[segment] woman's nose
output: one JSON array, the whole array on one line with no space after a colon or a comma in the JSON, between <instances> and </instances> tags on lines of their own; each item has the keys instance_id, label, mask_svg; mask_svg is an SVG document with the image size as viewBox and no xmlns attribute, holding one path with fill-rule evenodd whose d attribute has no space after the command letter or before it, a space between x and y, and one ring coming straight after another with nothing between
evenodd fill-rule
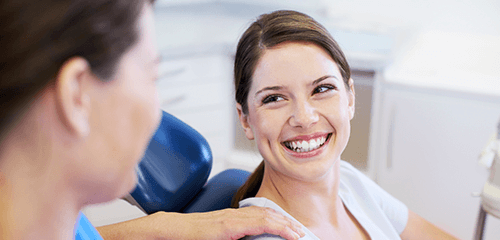
<instances>
[{"instance_id":1,"label":"woman's nose","mask_svg":"<svg viewBox=\"0 0 500 240\"><path fill-rule=\"evenodd\" d=\"M302 102L294 104L292 113L289 121L291 126L296 127L307 128L311 126L319 120L319 115L316 108L309 103L310 102L304 101L306 102Z\"/></svg>"}]
</instances>

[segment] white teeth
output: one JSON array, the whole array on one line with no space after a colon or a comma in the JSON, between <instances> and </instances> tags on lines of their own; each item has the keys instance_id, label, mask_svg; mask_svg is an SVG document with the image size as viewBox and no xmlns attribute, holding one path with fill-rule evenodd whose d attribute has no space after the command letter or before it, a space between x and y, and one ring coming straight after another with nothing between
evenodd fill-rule
<instances>
[{"instance_id":1,"label":"white teeth","mask_svg":"<svg viewBox=\"0 0 500 240\"><path fill-rule=\"evenodd\" d=\"M319 144L317 144L317 142L315 140L311 140L309 145L310 149L316 149L317 148Z\"/></svg>"},{"instance_id":2,"label":"white teeth","mask_svg":"<svg viewBox=\"0 0 500 240\"><path fill-rule=\"evenodd\" d=\"M309 151L309 143L307 141L303 141L302 144L302 148L305 152Z\"/></svg>"},{"instance_id":3,"label":"white teeth","mask_svg":"<svg viewBox=\"0 0 500 240\"><path fill-rule=\"evenodd\" d=\"M294 151L299 153L304 152L308 152L316 149L320 147L325 143L326 139L326 137L320 137L320 138L309 140L311 141L304 141L284 142L285 146Z\"/></svg>"}]
</instances>

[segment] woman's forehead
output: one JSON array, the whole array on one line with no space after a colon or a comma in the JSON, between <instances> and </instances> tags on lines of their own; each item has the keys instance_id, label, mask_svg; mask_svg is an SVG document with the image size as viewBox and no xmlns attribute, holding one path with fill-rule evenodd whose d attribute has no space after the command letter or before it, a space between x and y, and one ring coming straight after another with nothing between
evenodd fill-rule
<instances>
[{"instance_id":1,"label":"woman's forehead","mask_svg":"<svg viewBox=\"0 0 500 240\"><path fill-rule=\"evenodd\" d=\"M299 83L305 81L313 81L325 75L331 75L341 79L341 75L338 67L329 54L323 48L311 43L304 43L290 42L280 44L275 47L264 50L263 54L257 65L252 78L252 85L255 87L263 87L270 84L282 84Z\"/></svg>"}]
</instances>

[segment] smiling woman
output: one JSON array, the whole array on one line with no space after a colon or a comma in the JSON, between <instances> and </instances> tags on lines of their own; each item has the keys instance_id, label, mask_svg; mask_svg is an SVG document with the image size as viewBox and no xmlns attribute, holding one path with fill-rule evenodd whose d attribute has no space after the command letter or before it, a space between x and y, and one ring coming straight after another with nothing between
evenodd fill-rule
<instances>
[{"instance_id":1,"label":"smiling woman","mask_svg":"<svg viewBox=\"0 0 500 240\"><path fill-rule=\"evenodd\" d=\"M308 16L294 11L279 11L262 15L248 28L239 41L235 61L235 85L238 116L247 138L255 141L259 151L264 160L233 199L233 207L261 206L270 207L302 223L307 239L441 239L450 236L412 212L401 202L394 198L349 164L339 159L350 137L350 121L354 115L355 91L348 64L341 50L325 28ZM251 239L275 239L273 235L259 235Z\"/></svg>"}]
</instances>

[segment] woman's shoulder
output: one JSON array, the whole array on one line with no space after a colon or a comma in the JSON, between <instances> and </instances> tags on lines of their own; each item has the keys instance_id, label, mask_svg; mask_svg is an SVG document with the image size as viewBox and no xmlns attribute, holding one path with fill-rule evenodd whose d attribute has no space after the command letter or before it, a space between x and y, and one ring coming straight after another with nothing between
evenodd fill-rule
<instances>
[{"instance_id":1,"label":"woman's shoulder","mask_svg":"<svg viewBox=\"0 0 500 240\"><path fill-rule=\"evenodd\" d=\"M254 206L263 207L267 207L271 208L275 210L283 211L279 206L272 201L266 198L262 197L252 197L241 200L239 203L240 208L243 207Z\"/></svg>"},{"instance_id":2,"label":"woman's shoulder","mask_svg":"<svg viewBox=\"0 0 500 240\"><path fill-rule=\"evenodd\" d=\"M239 202L240 208L243 207L255 206L264 207L268 207L299 223L296 219L287 212L283 210L280 206L273 202L273 201L263 197L254 197L248 198L243 200ZM276 235L268 234L264 234L260 235L252 236L247 236L242 239L260 240L275 239L284 239L281 237ZM311 231L301 224L303 231L307 234L300 240L319 240Z\"/></svg>"}]
</instances>

